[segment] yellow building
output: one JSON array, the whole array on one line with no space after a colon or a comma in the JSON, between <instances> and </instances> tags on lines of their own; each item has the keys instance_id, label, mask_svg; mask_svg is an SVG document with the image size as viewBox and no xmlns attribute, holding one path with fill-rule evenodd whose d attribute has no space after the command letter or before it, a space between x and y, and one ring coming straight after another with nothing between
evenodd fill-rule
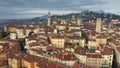
<instances>
[{"instance_id":1,"label":"yellow building","mask_svg":"<svg viewBox=\"0 0 120 68\"><path fill-rule=\"evenodd\" d=\"M14 32L15 33L11 32L10 35L10 39L16 40L15 39L17 38L17 34Z\"/></svg>"},{"instance_id":2,"label":"yellow building","mask_svg":"<svg viewBox=\"0 0 120 68\"><path fill-rule=\"evenodd\" d=\"M63 30L67 29L67 25L65 24L56 24L56 28L59 30Z\"/></svg>"},{"instance_id":3,"label":"yellow building","mask_svg":"<svg viewBox=\"0 0 120 68\"><path fill-rule=\"evenodd\" d=\"M8 68L7 61L6 60L2 60L1 62L0 60L0 68Z\"/></svg>"},{"instance_id":4,"label":"yellow building","mask_svg":"<svg viewBox=\"0 0 120 68\"><path fill-rule=\"evenodd\" d=\"M75 29L80 30L80 26L78 25L70 25L69 28L69 30Z\"/></svg>"},{"instance_id":5,"label":"yellow building","mask_svg":"<svg viewBox=\"0 0 120 68\"><path fill-rule=\"evenodd\" d=\"M112 49L105 47L104 49L103 47L102 55L103 59L102 57L102 66L108 68L112 68L113 57L113 53Z\"/></svg>"},{"instance_id":6,"label":"yellow building","mask_svg":"<svg viewBox=\"0 0 120 68\"><path fill-rule=\"evenodd\" d=\"M10 57L9 55L8 62L9 67L14 68L21 68L22 67L22 63L20 57L16 56L12 56Z\"/></svg>"},{"instance_id":7,"label":"yellow building","mask_svg":"<svg viewBox=\"0 0 120 68\"><path fill-rule=\"evenodd\" d=\"M65 50L68 51L72 52L73 53L78 46L77 44L70 44L72 45L68 44L66 45L65 46Z\"/></svg>"},{"instance_id":8,"label":"yellow building","mask_svg":"<svg viewBox=\"0 0 120 68\"><path fill-rule=\"evenodd\" d=\"M18 39L19 38L25 38L25 29L21 28L17 28L16 31Z\"/></svg>"},{"instance_id":9,"label":"yellow building","mask_svg":"<svg viewBox=\"0 0 120 68\"><path fill-rule=\"evenodd\" d=\"M21 24L7 24L4 26L4 30L8 32L16 32L17 27L18 28L22 28L25 27Z\"/></svg>"},{"instance_id":10,"label":"yellow building","mask_svg":"<svg viewBox=\"0 0 120 68\"><path fill-rule=\"evenodd\" d=\"M87 59L85 50L84 50L81 48L76 48L74 54L79 60L79 62L85 65L86 65L86 59Z\"/></svg>"},{"instance_id":11,"label":"yellow building","mask_svg":"<svg viewBox=\"0 0 120 68\"><path fill-rule=\"evenodd\" d=\"M10 66L13 68L20 68L21 66L21 60L19 59L13 58L12 60L11 58L11 62Z\"/></svg>"},{"instance_id":12,"label":"yellow building","mask_svg":"<svg viewBox=\"0 0 120 68\"><path fill-rule=\"evenodd\" d=\"M7 56L6 53L4 53L0 52L0 60L7 60Z\"/></svg>"},{"instance_id":13,"label":"yellow building","mask_svg":"<svg viewBox=\"0 0 120 68\"><path fill-rule=\"evenodd\" d=\"M103 35L99 36L97 36L96 41L96 45L99 46L101 44L107 44L107 37Z\"/></svg>"},{"instance_id":14,"label":"yellow building","mask_svg":"<svg viewBox=\"0 0 120 68\"><path fill-rule=\"evenodd\" d=\"M84 48L85 44L85 38L81 38L80 41L79 45Z\"/></svg>"},{"instance_id":15,"label":"yellow building","mask_svg":"<svg viewBox=\"0 0 120 68\"><path fill-rule=\"evenodd\" d=\"M80 43L80 36L69 36L69 39L67 41L70 43Z\"/></svg>"},{"instance_id":16,"label":"yellow building","mask_svg":"<svg viewBox=\"0 0 120 68\"><path fill-rule=\"evenodd\" d=\"M94 39L89 39L88 42L88 48L91 49L96 49L97 48L96 44L96 40Z\"/></svg>"},{"instance_id":17,"label":"yellow building","mask_svg":"<svg viewBox=\"0 0 120 68\"><path fill-rule=\"evenodd\" d=\"M22 58L22 67L29 68L37 68L37 64L40 60L42 58L32 55L27 54L23 56L25 57Z\"/></svg>"},{"instance_id":18,"label":"yellow building","mask_svg":"<svg viewBox=\"0 0 120 68\"><path fill-rule=\"evenodd\" d=\"M9 32L16 32L16 27L9 27Z\"/></svg>"},{"instance_id":19,"label":"yellow building","mask_svg":"<svg viewBox=\"0 0 120 68\"><path fill-rule=\"evenodd\" d=\"M91 67L92 68L101 68L102 66L102 55L96 54L92 53L94 54L91 53L89 53L85 56L87 56L86 65Z\"/></svg>"},{"instance_id":20,"label":"yellow building","mask_svg":"<svg viewBox=\"0 0 120 68\"><path fill-rule=\"evenodd\" d=\"M96 39L96 32L95 31L91 31L89 34L89 39Z\"/></svg>"},{"instance_id":21,"label":"yellow building","mask_svg":"<svg viewBox=\"0 0 120 68\"><path fill-rule=\"evenodd\" d=\"M4 26L4 30L8 32L16 32L16 27L10 24L8 24Z\"/></svg>"},{"instance_id":22,"label":"yellow building","mask_svg":"<svg viewBox=\"0 0 120 68\"><path fill-rule=\"evenodd\" d=\"M52 44L57 48L64 48L65 38L64 39L65 36L64 35L52 34L49 36L50 40L51 44Z\"/></svg>"},{"instance_id":23,"label":"yellow building","mask_svg":"<svg viewBox=\"0 0 120 68\"><path fill-rule=\"evenodd\" d=\"M34 62L33 61L23 60L22 61L23 67L28 68L34 68ZM31 60L31 59L30 58L30 60Z\"/></svg>"}]
</instances>

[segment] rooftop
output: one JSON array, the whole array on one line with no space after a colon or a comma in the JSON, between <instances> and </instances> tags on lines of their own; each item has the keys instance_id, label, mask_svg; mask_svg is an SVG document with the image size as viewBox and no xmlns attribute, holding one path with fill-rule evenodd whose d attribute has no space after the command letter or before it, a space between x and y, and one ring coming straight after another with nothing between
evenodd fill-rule
<instances>
[{"instance_id":1,"label":"rooftop","mask_svg":"<svg viewBox=\"0 0 120 68\"><path fill-rule=\"evenodd\" d=\"M87 56L89 58L102 58L102 55L98 54L96 54L88 53Z\"/></svg>"}]
</instances>

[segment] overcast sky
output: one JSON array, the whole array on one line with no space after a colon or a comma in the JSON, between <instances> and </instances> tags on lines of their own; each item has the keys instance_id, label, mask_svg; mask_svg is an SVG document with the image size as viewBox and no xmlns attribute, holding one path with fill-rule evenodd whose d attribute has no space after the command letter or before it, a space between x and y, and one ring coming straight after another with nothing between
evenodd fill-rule
<instances>
[{"instance_id":1,"label":"overcast sky","mask_svg":"<svg viewBox=\"0 0 120 68\"><path fill-rule=\"evenodd\" d=\"M44 15L46 15L50 10L51 14L65 14L75 12L79 12L83 10L93 10L97 11L100 10L104 10L105 12L109 12L119 14L120 16L120 0L0 0L0 19L13 19L28 18L38 17Z\"/></svg>"}]
</instances>

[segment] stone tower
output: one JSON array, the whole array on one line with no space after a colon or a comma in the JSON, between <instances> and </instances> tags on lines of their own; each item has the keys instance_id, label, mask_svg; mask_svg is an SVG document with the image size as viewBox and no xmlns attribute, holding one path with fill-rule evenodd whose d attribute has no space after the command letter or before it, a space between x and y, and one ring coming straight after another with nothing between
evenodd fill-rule
<instances>
[{"instance_id":1,"label":"stone tower","mask_svg":"<svg viewBox=\"0 0 120 68\"><path fill-rule=\"evenodd\" d=\"M50 17L51 19L51 15L49 11L48 13L48 17L47 26L50 26L51 21Z\"/></svg>"},{"instance_id":2,"label":"stone tower","mask_svg":"<svg viewBox=\"0 0 120 68\"><path fill-rule=\"evenodd\" d=\"M77 25L81 25L81 18L79 16L77 19Z\"/></svg>"},{"instance_id":3,"label":"stone tower","mask_svg":"<svg viewBox=\"0 0 120 68\"><path fill-rule=\"evenodd\" d=\"M76 21L75 15L72 15L71 20L72 23L74 24L78 23Z\"/></svg>"},{"instance_id":4,"label":"stone tower","mask_svg":"<svg viewBox=\"0 0 120 68\"><path fill-rule=\"evenodd\" d=\"M53 21L54 26L57 22L57 20L56 15L53 20Z\"/></svg>"},{"instance_id":5,"label":"stone tower","mask_svg":"<svg viewBox=\"0 0 120 68\"><path fill-rule=\"evenodd\" d=\"M101 21L102 23L101 18L97 18L96 23L96 32L99 33L101 32Z\"/></svg>"}]
</instances>

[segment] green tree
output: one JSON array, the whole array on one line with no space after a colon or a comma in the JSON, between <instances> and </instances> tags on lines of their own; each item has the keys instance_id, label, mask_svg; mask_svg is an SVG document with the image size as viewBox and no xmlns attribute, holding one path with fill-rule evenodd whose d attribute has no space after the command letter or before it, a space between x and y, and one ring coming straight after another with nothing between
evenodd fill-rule
<instances>
[{"instance_id":1,"label":"green tree","mask_svg":"<svg viewBox=\"0 0 120 68\"><path fill-rule=\"evenodd\" d=\"M1 32L0 34L0 38L4 38L9 36L10 33L8 32Z\"/></svg>"},{"instance_id":2,"label":"green tree","mask_svg":"<svg viewBox=\"0 0 120 68\"><path fill-rule=\"evenodd\" d=\"M32 31L27 35L31 36L34 32Z\"/></svg>"}]
</instances>

